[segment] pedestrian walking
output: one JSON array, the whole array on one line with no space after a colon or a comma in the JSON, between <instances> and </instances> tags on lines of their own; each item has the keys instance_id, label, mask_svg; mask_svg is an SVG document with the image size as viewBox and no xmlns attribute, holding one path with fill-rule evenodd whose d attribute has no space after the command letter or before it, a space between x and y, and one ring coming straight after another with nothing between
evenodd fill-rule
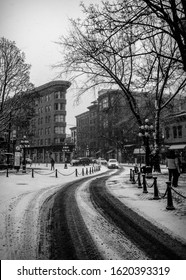
<instances>
[{"instance_id":1,"label":"pedestrian walking","mask_svg":"<svg viewBox=\"0 0 186 280\"><path fill-rule=\"evenodd\" d=\"M169 180L172 184L173 187L177 187L178 185L178 179L180 175L180 171L179 160L178 156L176 155L174 150L170 150L167 156L167 165L169 173Z\"/></svg>"},{"instance_id":2,"label":"pedestrian walking","mask_svg":"<svg viewBox=\"0 0 186 280\"><path fill-rule=\"evenodd\" d=\"M55 161L52 157L51 160L51 170L54 170Z\"/></svg>"}]
</instances>

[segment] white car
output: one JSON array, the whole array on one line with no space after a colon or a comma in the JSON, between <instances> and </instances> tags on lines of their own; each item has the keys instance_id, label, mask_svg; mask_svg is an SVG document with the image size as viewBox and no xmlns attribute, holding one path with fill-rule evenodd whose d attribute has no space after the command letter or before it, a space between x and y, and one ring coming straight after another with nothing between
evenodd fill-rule
<instances>
[{"instance_id":1,"label":"white car","mask_svg":"<svg viewBox=\"0 0 186 280\"><path fill-rule=\"evenodd\" d=\"M99 158L97 161L98 164L101 165L107 165L107 161L103 158Z\"/></svg>"},{"instance_id":2,"label":"white car","mask_svg":"<svg viewBox=\"0 0 186 280\"><path fill-rule=\"evenodd\" d=\"M107 166L109 169L114 168L118 169L119 168L119 164L117 160L115 159L109 159L107 163Z\"/></svg>"}]
</instances>

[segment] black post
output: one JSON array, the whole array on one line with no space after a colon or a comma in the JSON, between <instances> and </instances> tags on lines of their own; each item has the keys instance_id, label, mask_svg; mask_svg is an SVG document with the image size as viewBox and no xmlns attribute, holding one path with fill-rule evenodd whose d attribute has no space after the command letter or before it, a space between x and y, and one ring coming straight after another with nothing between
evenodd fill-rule
<instances>
[{"instance_id":1,"label":"black post","mask_svg":"<svg viewBox=\"0 0 186 280\"><path fill-rule=\"evenodd\" d=\"M138 188L142 188L141 181L141 174L142 173L138 172Z\"/></svg>"},{"instance_id":2,"label":"black post","mask_svg":"<svg viewBox=\"0 0 186 280\"><path fill-rule=\"evenodd\" d=\"M130 181L132 181L132 169L130 169Z\"/></svg>"},{"instance_id":3,"label":"black post","mask_svg":"<svg viewBox=\"0 0 186 280\"><path fill-rule=\"evenodd\" d=\"M75 171L76 177L78 177L78 173L76 168Z\"/></svg>"},{"instance_id":4,"label":"black post","mask_svg":"<svg viewBox=\"0 0 186 280\"><path fill-rule=\"evenodd\" d=\"M8 166L7 164L6 176L7 178L9 175Z\"/></svg>"},{"instance_id":5,"label":"black post","mask_svg":"<svg viewBox=\"0 0 186 280\"><path fill-rule=\"evenodd\" d=\"M169 210L174 210L175 208L173 205L172 195L171 190L171 183L169 180L167 183L166 181L167 187L167 205L166 209Z\"/></svg>"},{"instance_id":6,"label":"black post","mask_svg":"<svg viewBox=\"0 0 186 280\"><path fill-rule=\"evenodd\" d=\"M132 170L132 184L135 184L135 170Z\"/></svg>"},{"instance_id":7,"label":"black post","mask_svg":"<svg viewBox=\"0 0 186 280\"><path fill-rule=\"evenodd\" d=\"M26 173L26 153L25 149L26 149L24 145L23 150L23 168L22 173Z\"/></svg>"},{"instance_id":8,"label":"black post","mask_svg":"<svg viewBox=\"0 0 186 280\"><path fill-rule=\"evenodd\" d=\"M84 168L82 168L82 176L84 176Z\"/></svg>"},{"instance_id":9,"label":"black post","mask_svg":"<svg viewBox=\"0 0 186 280\"><path fill-rule=\"evenodd\" d=\"M146 182L145 174L142 174L143 180L143 193L148 193L147 189Z\"/></svg>"},{"instance_id":10,"label":"black post","mask_svg":"<svg viewBox=\"0 0 186 280\"><path fill-rule=\"evenodd\" d=\"M34 169L32 167L32 178L34 178Z\"/></svg>"},{"instance_id":11,"label":"black post","mask_svg":"<svg viewBox=\"0 0 186 280\"><path fill-rule=\"evenodd\" d=\"M157 182L157 177L154 176L153 178L154 180L154 195L153 199L157 200L160 199L158 191Z\"/></svg>"},{"instance_id":12,"label":"black post","mask_svg":"<svg viewBox=\"0 0 186 280\"><path fill-rule=\"evenodd\" d=\"M56 168L55 173L55 177L57 178L58 177L57 170Z\"/></svg>"}]
</instances>

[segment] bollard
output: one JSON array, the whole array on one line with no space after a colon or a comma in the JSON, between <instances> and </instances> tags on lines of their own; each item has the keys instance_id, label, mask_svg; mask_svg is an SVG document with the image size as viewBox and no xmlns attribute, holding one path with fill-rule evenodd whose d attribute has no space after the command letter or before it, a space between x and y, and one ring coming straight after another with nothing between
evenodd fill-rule
<instances>
[{"instance_id":1,"label":"bollard","mask_svg":"<svg viewBox=\"0 0 186 280\"><path fill-rule=\"evenodd\" d=\"M153 199L157 200L160 199L158 191L157 182L157 177L154 176L153 178L154 180L154 195Z\"/></svg>"},{"instance_id":2,"label":"bollard","mask_svg":"<svg viewBox=\"0 0 186 280\"><path fill-rule=\"evenodd\" d=\"M32 178L34 178L34 169L32 167Z\"/></svg>"},{"instance_id":3,"label":"bollard","mask_svg":"<svg viewBox=\"0 0 186 280\"><path fill-rule=\"evenodd\" d=\"M92 173L94 173L94 168L92 166Z\"/></svg>"},{"instance_id":4,"label":"bollard","mask_svg":"<svg viewBox=\"0 0 186 280\"><path fill-rule=\"evenodd\" d=\"M8 166L6 172L6 177L9 177L8 168Z\"/></svg>"},{"instance_id":5,"label":"bollard","mask_svg":"<svg viewBox=\"0 0 186 280\"><path fill-rule=\"evenodd\" d=\"M173 205L172 196L171 187L171 183L169 180L167 183L166 181L167 187L167 205L166 209L169 210L174 210L175 208Z\"/></svg>"},{"instance_id":6,"label":"bollard","mask_svg":"<svg viewBox=\"0 0 186 280\"><path fill-rule=\"evenodd\" d=\"M75 173L76 177L78 177L78 173L77 169L75 169Z\"/></svg>"},{"instance_id":7,"label":"bollard","mask_svg":"<svg viewBox=\"0 0 186 280\"><path fill-rule=\"evenodd\" d=\"M130 179L128 180L132 181L132 169L130 169Z\"/></svg>"},{"instance_id":8,"label":"bollard","mask_svg":"<svg viewBox=\"0 0 186 280\"><path fill-rule=\"evenodd\" d=\"M135 170L132 170L132 184L135 184Z\"/></svg>"},{"instance_id":9,"label":"bollard","mask_svg":"<svg viewBox=\"0 0 186 280\"><path fill-rule=\"evenodd\" d=\"M67 164L65 161L64 168L64 169L68 169Z\"/></svg>"},{"instance_id":10,"label":"bollard","mask_svg":"<svg viewBox=\"0 0 186 280\"><path fill-rule=\"evenodd\" d=\"M84 176L84 168L82 168L82 176Z\"/></svg>"},{"instance_id":11,"label":"bollard","mask_svg":"<svg viewBox=\"0 0 186 280\"><path fill-rule=\"evenodd\" d=\"M57 178L58 177L57 172L57 168L55 171L55 177Z\"/></svg>"},{"instance_id":12,"label":"bollard","mask_svg":"<svg viewBox=\"0 0 186 280\"><path fill-rule=\"evenodd\" d=\"M139 172L138 173L138 188L142 188L141 179L140 175L142 174Z\"/></svg>"},{"instance_id":13,"label":"bollard","mask_svg":"<svg viewBox=\"0 0 186 280\"><path fill-rule=\"evenodd\" d=\"M146 182L145 174L142 174L143 180L143 193L148 193L147 189Z\"/></svg>"},{"instance_id":14,"label":"bollard","mask_svg":"<svg viewBox=\"0 0 186 280\"><path fill-rule=\"evenodd\" d=\"M86 175L88 175L88 168L86 168Z\"/></svg>"},{"instance_id":15,"label":"bollard","mask_svg":"<svg viewBox=\"0 0 186 280\"><path fill-rule=\"evenodd\" d=\"M91 168L90 166L89 173L89 174L93 173L91 172Z\"/></svg>"}]
</instances>

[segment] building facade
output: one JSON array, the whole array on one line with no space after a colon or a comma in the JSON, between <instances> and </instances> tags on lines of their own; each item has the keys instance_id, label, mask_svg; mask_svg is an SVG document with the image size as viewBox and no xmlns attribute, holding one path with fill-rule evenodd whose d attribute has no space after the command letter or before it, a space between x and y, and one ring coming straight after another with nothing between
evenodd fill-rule
<instances>
[{"instance_id":1,"label":"building facade","mask_svg":"<svg viewBox=\"0 0 186 280\"><path fill-rule=\"evenodd\" d=\"M170 115L164 120L164 143L167 150L174 150L179 152L181 160L183 167L183 171L186 172L186 111L181 111L181 112Z\"/></svg>"},{"instance_id":2,"label":"building facade","mask_svg":"<svg viewBox=\"0 0 186 280\"><path fill-rule=\"evenodd\" d=\"M30 121L29 136L30 134L29 140L30 146L29 150L30 156L35 162L49 162L52 155L56 162L64 162L64 157L63 146L65 142L66 136L66 91L71 86L70 82L66 81L53 81L36 88L35 90L38 93L38 97L34 100L35 110L35 115Z\"/></svg>"}]
</instances>

